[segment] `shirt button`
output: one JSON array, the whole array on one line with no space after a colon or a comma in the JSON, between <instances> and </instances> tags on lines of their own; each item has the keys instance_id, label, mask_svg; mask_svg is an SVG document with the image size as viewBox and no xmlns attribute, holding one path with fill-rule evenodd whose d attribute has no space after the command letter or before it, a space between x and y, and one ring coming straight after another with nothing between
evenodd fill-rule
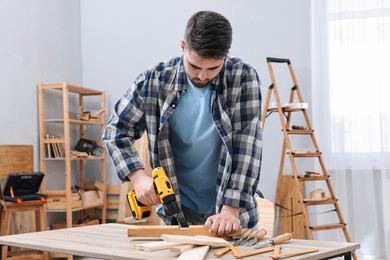
<instances>
[{"instance_id":1,"label":"shirt button","mask_svg":"<svg viewBox=\"0 0 390 260\"><path fill-rule=\"evenodd\" d=\"M172 104L172 107L175 108L177 106L174 104Z\"/></svg>"}]
</instances>

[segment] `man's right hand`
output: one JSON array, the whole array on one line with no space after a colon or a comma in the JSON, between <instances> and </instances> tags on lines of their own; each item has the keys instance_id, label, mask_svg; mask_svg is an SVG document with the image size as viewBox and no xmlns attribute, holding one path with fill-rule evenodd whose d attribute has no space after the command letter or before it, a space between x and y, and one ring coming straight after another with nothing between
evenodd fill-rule
<instances>
[{"instance_id":1,"label":"man's right hand","mask_svg":"<svg viewBox=\"0 0 390 260\"><path fill-rule=\"evenodd\" d=\"M136 195L138 201L145 205L153 206L161 203L159 198L156 193L154 186L153 179L151 176L147 175L144 169L139 169L130 173L128 176L134 187Z\"/></svg>"}]
</instances>

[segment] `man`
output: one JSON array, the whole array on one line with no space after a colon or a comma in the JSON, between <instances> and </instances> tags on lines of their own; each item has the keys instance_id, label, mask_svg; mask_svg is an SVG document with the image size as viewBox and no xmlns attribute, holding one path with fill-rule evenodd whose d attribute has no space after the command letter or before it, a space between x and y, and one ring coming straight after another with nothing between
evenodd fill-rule
<instances>
[{"instance_id":1,"label":"man","mask_svg":"<svg viewBox=\"0 0 390 260\"><path fill-rule=\"evenodd\" d=\"M209 11L201 11L194 14L187 23L184 39L180 43L182 56L161 63L139 75L131 87L115 106L115 110L108 122L103 137L104 141L121 180L132 182L139 201L146 205L156 205L161 203L154 190L152 178L145 173L143 165L132 143L141 137L146 129L147 134L152 168L163 167L171 181L179 204L189 224L203 224L212 232L222 235L227 235L238 230L240 226L252 228L259 222L254 196L259 182L262 146L260 81L256 72L251 66L237 58L227 57L232 41L232 29L228 20L220 14ZM158 205L157 212L166 224L178 224L162 205Z\"/></svg>"}]
</instances>

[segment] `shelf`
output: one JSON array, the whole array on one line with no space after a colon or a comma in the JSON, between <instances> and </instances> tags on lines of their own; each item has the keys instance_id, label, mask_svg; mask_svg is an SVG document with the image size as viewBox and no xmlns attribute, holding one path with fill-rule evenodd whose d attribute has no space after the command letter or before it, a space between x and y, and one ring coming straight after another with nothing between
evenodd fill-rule
<instances>
[{"instance_id":1,"label":"shelf","mask_svg":"<svg viewBox=\"0 0 390 260\"><path fill-rule=\"evenodd\" d=\"M312 226L308 227L313 231L317 231L328 230L334 229L345 228L346 224L344 223L339 223L335 224L330 224L324 225Z\"/></svg>"},{"instance_id":2,"label":"shelf","mask_svg":"<svg viewBox=\"0 0 390 260\"><path fill-rule=\"evenodd\" d=\"M71 227L75 217L83 213L84 210L97 208L102 209L101 220L105 224L106 214L106 153L105 149L97 151L96 156L82 156L76 157L72 151L76 149L70 145L74 143L79 139L85 138L86 134L99 135L104 131L105 123L105 92L93 89L65 83L55 84L39 84L38 89L39 106L40 160L40 170L45 173L47 177L42 185L42 192L48 194L48 199L47 206L48 212L61 212L66 213L66 227ZM73 192L70 198L68 193L74 185L84 188L85 184L84 182L87 175L102 182L100 191L85 191L77 198L78 193L74 194ZM46 180L52 178L64 185L64 190L53 190L46 182ZM91 170L92 161L97 161L99 164L99 170ZM45 108L47 112L51 109L56 112L52 118L45 118L49 113L45 112ZM64 162L57 164L53 164L49 167L46 166L51 162ZM98 109L96 113L90 114L86 112L92 110ZM77 167L73 167L73 161L78 161ZM80 212L80 214L72 214L75 212ZM62 100L62 102L56 102L56 100ZM77 155L87 155L80 153ZM91 125L95 127L86 127ZM100 141L96 142L101 145Z\"/></svg>"},{"instance_id":3,"label":"shelf","mask_svg":"<svg viewBox=\"0 0 390 260\"><path fill-rule=\"evenodd\" d=\"M307 110L307 108L282 108L282 111L285 112L300 112L304 110ZM278 112L278 109L276 108L270 108L266 110L268 111L266 112L272 112L270 113L277 112Z\"/></svg>"},{"instance_id":4,"label":"shelf","mask_svg":"<svg viewBox=\"0 0 390 260\"><path fill-rule=\"evenodd\" d=\"M59 83L57 84L40 84L41 88L44 89L52 89L62 91L66 88L67 88L69 92L74 93L85 95L91 95L89 96L99 95L103 95L105 91L101 91L89 88L79 86L71 84L65 83Z\"/></svg>"},{"instance_id":5,"label":"shelf","mask_svg":"<svg viewBox=\"0 0 390 260\"><path fill-rule=\"evenodd\" d=\"M314 176L310 177L298 176L298 180L301 181L323 181L329 179L329 176L326 176L323 175L319 176Z\"/></svg>"},{"instance_id":6,"label":"shelf","mask_svg":"<svg viewBox=\"0 0 390 260\"><path fill-rule=\"evenodd\" d=\"M286 130L287 134L296 135L310 135L314 133L314 130L294 130L288 129Z\"/></svg>"},{"instance_id":7,"label":"shelf","mask_svg":"<svg viewBox=\"0 0 390 260\"><path fill-rule=\"evenodd\" d=\"M314 152L306 153L296 153L292 152L291 155L292 153L293 157L320 157L321 155L322 154L318 152L312 153ZM288 153L290 153L289 151Z\"/></svg>"},{"instance_id":8,"label":"shelf","mask_svg":"<svg viewBox=\"0 0 390 260\"><path fill-rule=\"evenodd\" d=\"M319 200L311 200L305 199L304 202L305 206L323 205L335 204L337 203L337 199L325 198L327 199Z\"/></svg>"},{"instance_id":9,"label":"shelf","mask_svg":"<svg viewBox=\"0 0 390 260\"><path fill-rule=\"evenodd\" d=\"M97 120L89 119L91 120L85 120L69 119L69 123L75 125L104 125L104 122ZM45 119L44 122L47 123L60 124L64 124L65 120L63 119Z\"/></svg>"}]
</instances>

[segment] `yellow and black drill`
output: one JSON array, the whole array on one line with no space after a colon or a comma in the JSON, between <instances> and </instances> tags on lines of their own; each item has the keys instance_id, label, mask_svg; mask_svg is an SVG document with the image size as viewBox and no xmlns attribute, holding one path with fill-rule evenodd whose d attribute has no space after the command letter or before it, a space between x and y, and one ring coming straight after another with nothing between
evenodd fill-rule
<instances>
[{"instance_id":1,"label":"yellow and black drill","mask_svg":"<svg viewBox=\"0 0 390 260\"><path fill-rule=\"evenodd\" d=\"M181 228L182 227L189 227L185 219L183 214L180 210L177 203L172 185L163 168L161 167L156 167L152 172L152 176L154 184L155 190L160 200L167 208L170 214L176 218ZM137 200L136 195L134 190L132 190L127 194L127 198L133 217L138 220L140 219L149 217L151 213L152 207L143 204Z\"/></svg>"}]
</instances>

